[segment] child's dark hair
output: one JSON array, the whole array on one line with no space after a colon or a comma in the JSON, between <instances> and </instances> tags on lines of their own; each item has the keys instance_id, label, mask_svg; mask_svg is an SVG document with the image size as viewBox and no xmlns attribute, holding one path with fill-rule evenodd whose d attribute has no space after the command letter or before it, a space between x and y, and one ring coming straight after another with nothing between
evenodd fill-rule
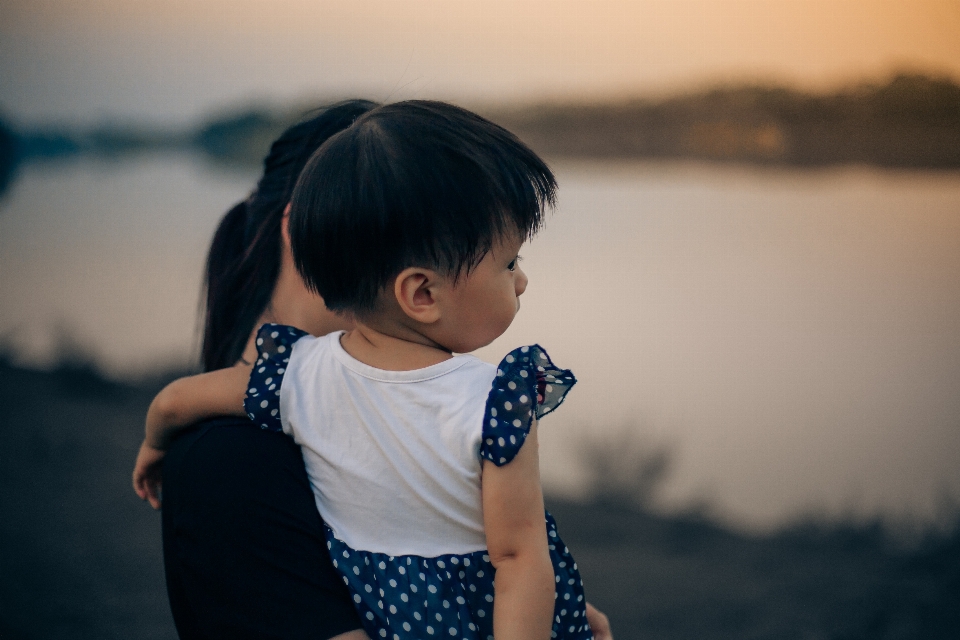
<instances>
[{"instance_id":1,"label":"child's dark hair","mask_svg":"<svg viewBox=\"0 0 960 640\"><path fill-rule=\"evenodd\" d=\"M442 102L408 101L378 107L359 117L354 124L326 141L305 166L293 194L290 231L294 262L307 284L322 296L329 309L360 314L373 310L381 290L404 269L411 266L431 267L456 278L474 268L499 238L516 231L525 239L539 231L547 207L554 204L556 181L548 166L513 134L469 111Z\"/></svg>"}]
</instances>

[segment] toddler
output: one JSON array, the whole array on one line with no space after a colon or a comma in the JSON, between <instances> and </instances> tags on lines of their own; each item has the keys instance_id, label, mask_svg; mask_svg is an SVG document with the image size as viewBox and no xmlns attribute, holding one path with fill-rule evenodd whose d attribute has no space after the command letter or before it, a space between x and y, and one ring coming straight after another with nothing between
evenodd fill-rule
<instances>
[{"instance_id":1,"label":"toddler","mask_svg":"<svg viewBox=\"0 0 960 640\"><path fill-rule=\"evenodd\" d=\"M374 108L329 140L311 157L294 190L289 217L289 236L297 269L331 309L353 317L354 329L316 338L290 326L264 325L257 336L258 360L251 367L235 367L179 380L162 391L148 411L146 447L162 448L176 430L208 416L245 411L256 424L291 435L302 449L318 509L327 525L327 546L372 639L454 638L511 640L592 639L580 575L544 506L538 468L537 420L557 407L576 380L570 371L558 368L539 345L514 349L496 367L465 354L492 342L511 325L528 280L518 264L521 244L539 230L557 187L548 166L512 134L468 111L438 102L411 101Z\"/></svg>"}]
</instances>

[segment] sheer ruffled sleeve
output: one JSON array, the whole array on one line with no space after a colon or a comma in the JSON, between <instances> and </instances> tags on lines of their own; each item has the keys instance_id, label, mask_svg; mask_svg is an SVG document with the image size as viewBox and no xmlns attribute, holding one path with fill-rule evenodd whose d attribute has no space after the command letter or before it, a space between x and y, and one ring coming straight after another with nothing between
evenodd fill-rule
<instances>
[{"instance_id":1,"label":"sheer ruffled sleeve","mask_svg":"<svg viewBox=\"0 0 960 640\"><path fill-rule=\"evenodd\" d=\"M576 381L572 372L555 366L544 349L538 345L519 347L508 354L500 363L486 405L480 456L500 466L508 463L516 456L525 441L534 417L539 418L555 410L562 402Z\"/></svg>"},{"instance_id":2,"label":"sheer ruffled sleeve","mask_svg":"<svg viewBox=\"0 0 960 640\"><path fill-rule=\"evenodd\" d=\"M256 341L258 357L252 371L244 402L244 406L249 418L264 429L275 431L282 431L280 416L280 389L289 359L293 344L308 333L290 326L274 324L265 324L259 329Z\"/></svg>"}]
</instances>

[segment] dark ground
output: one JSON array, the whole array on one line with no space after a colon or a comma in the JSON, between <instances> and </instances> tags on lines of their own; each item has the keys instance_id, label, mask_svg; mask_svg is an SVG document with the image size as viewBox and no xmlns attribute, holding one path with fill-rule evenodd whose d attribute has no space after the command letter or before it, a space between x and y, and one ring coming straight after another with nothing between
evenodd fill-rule
<instances>
[{"instance_id":1,"label":"dark ground","mask_svg":"<svg viewBox=\"0 0 960 640\"><path fill-rule=\"evenodd\" d=\"M615 507L551 501L550 506L580 565L590 601L609 614L617 639L726 639L777 638L805 640L914 639L960 639L960 529L904 548L894 544L881 526L810 526L763 537L745 537L698 519L666 518ZM0 639L9 640L36 638L175 638L166 598L160 554L159 516L136 498L130 487L130 471L141 436L143 413L159 382L132 387L106 382L82 364L47 373L18 369L0 360Z\"/></svg>"}]
</instances>

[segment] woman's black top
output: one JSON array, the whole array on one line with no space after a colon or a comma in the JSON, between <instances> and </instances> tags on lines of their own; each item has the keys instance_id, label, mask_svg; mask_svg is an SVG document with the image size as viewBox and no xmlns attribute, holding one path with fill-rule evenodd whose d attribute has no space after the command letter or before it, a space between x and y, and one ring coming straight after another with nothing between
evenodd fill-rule
<instances>
[{"instance_id":1,"label":"woman's black top","mask_svg":"<svg viewBox=\"0 0 960 640\"><path fill-rule=\"evenodd\" d=\"M177 439L164 459L162 521L164 557L168 592L175 624L182 640L229 638L325 639L362 627L344 585L332 565L326 544L322 520L316 508L299 447L286 435L262 430L244 418L219 418L205 422Z\"/></svg>"}]
</instances>

